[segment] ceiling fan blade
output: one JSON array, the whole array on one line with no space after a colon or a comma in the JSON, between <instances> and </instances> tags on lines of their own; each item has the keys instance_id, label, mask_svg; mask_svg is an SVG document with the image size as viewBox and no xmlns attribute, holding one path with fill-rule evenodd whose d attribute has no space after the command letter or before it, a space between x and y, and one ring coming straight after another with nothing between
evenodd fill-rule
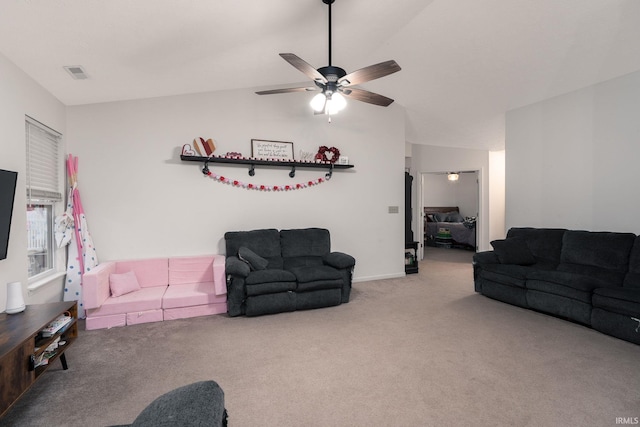
<instances>
[{"instance_id":1,"label":"ceiling fan blade","mask_svg":"<svg viewBox=\"0 0 640 427\"><path fill-rule=\"evenodd\" d=\"M291 53L280 53L280 56L288 62L293 66L306 75L312 80L317 81L324 83L327 83L327 79L319 72L308 63L300 58L296 55Z\"/></svg>"},{"instance_id":2,"label":"ceiling fan blade","mask_svg":"<svg viewBox=\"0 0 640 427\"><path fill-rule=\"evenodd\" d=\"M383 62L360 69L348 74L340 79L339 78L338 85L344 86L357 85L392 74L401 70L401 67L393 60Z\"/></svg>"},{"instance_id":3,"label":"ceiling fan blade","mask_svg":"<svg viewBox=\"0 0 640 427\"><path fill-rule=\"evenodd\" d=\"M362 89L352 88L342 89L341 91L346 97L360 101L380 106L386 107L395 101L393 99L368 91Z\"/></svg>"},{"instance_id":4,"label":"ceiling fan blade","mask_svg":"<svg viewBox=\"0 0 640 427\"><path fill-rule=\"evenodd\" d=\"M262 95L280 94L284 93L303 92L314 91L318 89L318 87L293 87L291 88L287 88L268 90L255 92L257 93L255 94Z\"/></svg>"}]
</instances>

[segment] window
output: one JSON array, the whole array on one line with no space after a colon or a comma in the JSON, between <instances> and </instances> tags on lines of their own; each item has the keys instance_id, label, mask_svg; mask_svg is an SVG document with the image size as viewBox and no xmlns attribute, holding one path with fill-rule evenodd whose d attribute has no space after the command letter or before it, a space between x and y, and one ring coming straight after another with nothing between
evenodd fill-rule
<instances>
[{"instance_id":1,"label":"window","mask_svg":"<svg viewBox=\"0 0 640 427\"><path fill-rule=\"evenodd\" d=\"M53 252L54 248L51 236L51 231L53 228L53 205L49 203L47 204L33 204L27 206L27 227L28 245L27 249L28 257L28 276L32 277L48 271L54 268Z\"/></svg>"},{"instance_id":2,"label":"window","mask_svg":"<svg viewBox=\"0 0 640 427\"><path fill-rule=\"evenodd\" d=\"M54 241L54 214L56 204L62 201L62 196L60 188L59 169L61 163L59 152L61 135L57 132L28 117L26 117L26 156L27 160L26 171L27 205L27 233L28 245L27 249L28 261L28 278L44 275L55 270Z\"/></svg>"}]
</instances>

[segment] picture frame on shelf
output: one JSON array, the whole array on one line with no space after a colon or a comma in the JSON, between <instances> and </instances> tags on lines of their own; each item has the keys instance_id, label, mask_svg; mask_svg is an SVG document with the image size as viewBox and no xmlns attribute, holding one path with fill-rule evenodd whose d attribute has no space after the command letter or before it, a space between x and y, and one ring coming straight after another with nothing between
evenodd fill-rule
<instances>
[{"instance_id":1,"label":"picture frame on shelf","mask_svg":"<svg viewBox=\"0 0 640 427\"><path fill-rule=\"evenodd\" d=\"M293 142L289 142L257 139L251 139L251 157L253 158L269 160L273 159L286 161L290 160L294 160L294 153Z\"/></svg>"}]
</instances>

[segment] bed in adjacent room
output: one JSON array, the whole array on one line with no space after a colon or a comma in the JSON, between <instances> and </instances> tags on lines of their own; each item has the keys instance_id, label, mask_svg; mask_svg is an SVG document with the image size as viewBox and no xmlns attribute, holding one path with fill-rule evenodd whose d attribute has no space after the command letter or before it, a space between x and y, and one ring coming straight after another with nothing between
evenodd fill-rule
<instances>
[{"instance_id":1,"label":"bed in adjacent room","mask_svg":"<svg viewBox=\"0 0 640 427\"><path fill-rule=\"evenodd\" d=\"M424 246L457 247L476 250L476 217L463 217L460 213L458 207L424 207Z\"/></svg>"}]
</instances>

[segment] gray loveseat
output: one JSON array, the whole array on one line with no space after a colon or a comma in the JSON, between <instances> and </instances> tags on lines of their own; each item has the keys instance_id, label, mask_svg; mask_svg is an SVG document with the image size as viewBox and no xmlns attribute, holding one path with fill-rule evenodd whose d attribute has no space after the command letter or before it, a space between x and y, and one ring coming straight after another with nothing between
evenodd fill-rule
<instances>
[{"instance_id":1,"label":"gray loveseat","mask_svg":"<svg viewBox=\"0 0 640 427\"><path fill-rule=\"evenodd\" d=\"M515 305L547 313L589 326L602 332L640 345L640 237L630 233L598 232L537 228L513 228L508 231L506 240L491 242L494 250L474 254L474 274L475 290L486 296Z\"/></svg>"},{"instance_id":2,"label":"gray loveseat","mask_svg":"<svg viewBox=\"0 0 640 427\"><path fill-rule=\"evenodd\" d=\"M228 315L233 316L245 315L251 316L340 305L349 301L355 260L352 256L339 252L331 252L330 235L328 230L319 228L285 230L267 229L225 232Z\"/></svg>"}]
</instances>

